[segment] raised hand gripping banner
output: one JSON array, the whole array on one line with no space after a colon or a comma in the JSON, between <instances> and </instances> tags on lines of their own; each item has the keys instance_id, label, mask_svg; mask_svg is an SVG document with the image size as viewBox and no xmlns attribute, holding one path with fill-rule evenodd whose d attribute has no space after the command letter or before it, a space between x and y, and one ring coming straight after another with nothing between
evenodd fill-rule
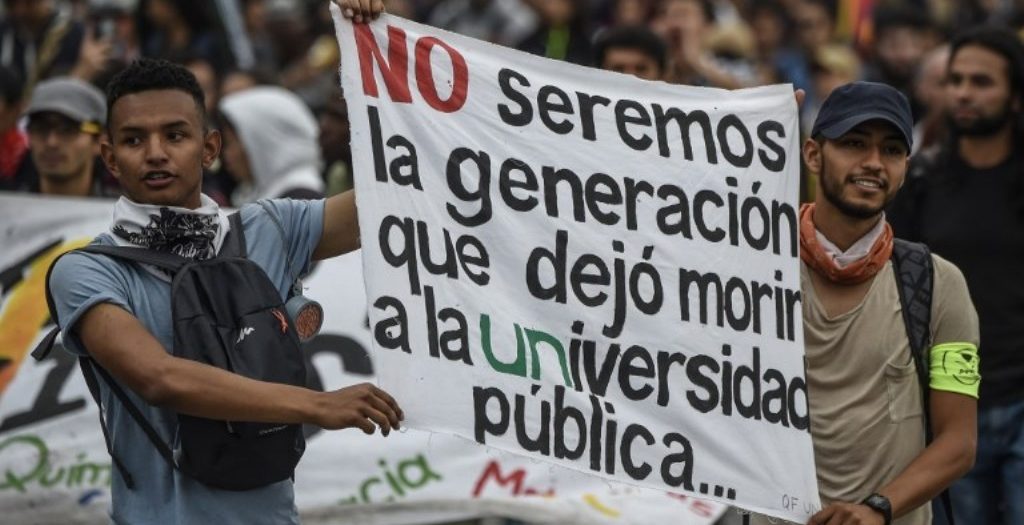
<instances>
[{"instance_id":1,"label":"raised hand gripping banner","mask_svg":"<svg viewBox=\"0 0 1024 525\"><path fill-rule=\"evenodd\" d=\"M348 103L370 325L380 385L399 399L411 427L444 433L611 480L702 497L803 523L818 507L804 373L799 279L797 206L799 171L797 109L790 86L733 91L673 86L539 58L385 15L371 24L351 24L334 11L342 61L342 86Z\"/></svg>"}]
</instances>

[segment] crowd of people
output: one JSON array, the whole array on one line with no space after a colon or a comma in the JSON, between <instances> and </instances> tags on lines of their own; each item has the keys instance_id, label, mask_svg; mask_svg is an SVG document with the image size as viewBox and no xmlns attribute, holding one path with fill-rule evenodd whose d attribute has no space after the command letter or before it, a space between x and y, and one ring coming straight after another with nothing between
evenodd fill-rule
<instances>
[{"instance_id":1,"label":"crowd of people","mask_svg":"<svg viewBox=\"0 0 1024 525\"><path fill-rule=\"evenodd\" d=\"M385 0L386 9L392 14L554 59L634 74L645 79L730 89L785 82L808 94L802 108L802 130L807 133L822 101L837 86L856 80L878 81L895 87L908 97L915 118L915 150L935 145L945 137L944 84L949 40L963 30L981 24L998 25L1019 33L1024 27L1024 2L1017 0L895 0L888 2L869 0ZM301 189L332 195L351 187L346 114L336 78L338 55L327 0L242 0L227 2L190 0L4 0L0 18L0 190L47 192L41 180L54 175L44 168L28 146L33 136L25 121L36 85L51 78L69 77L102 89L114 74L138 56L161 58L185 65L196 76L206 95L207 112L218 125L240 133L229 138L246 140L222 106L232 107L231 94L258 85L281 87L280 95L309 108L285 117L300 133L304 151L317 150L302 165L317 165L322 183L299 175ZM204 180L204 191L221 204L240 205L271 190L282 196L293 188L269 178L294 177L292 173L251 173L226 159L215 164ZM116 180L96 161L94 166L63 166L91 182L60 186L76 195L110 195L118 193ZM811 201L814 181L806 181L802 200ZM227 156L245 148L229 139ZM312 128L319 139L311 144L307 136Z\"/></svg>"},{"instance_id":2,"label":"crowd of people","mask_svg":"<svg viewBox=\"0 0 1024 525\"><path fill-rule=\"evenodd\" d=\"M387 11L433 26L552 58L635 75L648 80L731 89L786 82L808 93L802 108L802 131L808 132L822 100L837 86L859 79L893 85L909 98L914 118L915 149L928 149L945 136L944 84L949 38L977 25L993 24L1019 33L1024 26L1024 3L1012 0L902 0L887 2L856 0L386 0ZM322 183L301 175L298 188L331 195L352 187L345 107L337 82L338 51L327 0L241 0L237 2L208 2L200 0L4 0L0 14L0 189L110 196L118 192L117 181L99 164L60 167L90 181L43 190L46 177L61 176L41 168L29 145L33 135L25 121L36 85L49 79L68 77L101 88L127 63L140 56L164 58L182 64L195 74L206 95L207 113L222 127L241 132L220 105L231 106L231 94L258 85L283 87L280 95L301 103L302 111L284 117L303 134L297 140L316 154L296 163L316 166ZM294 173L249 173L226 161L216 163L204 181L204 191L220 204L239 206L255 196L280 196L295 188L268 179L295 177ZM810 202L815 187L808 180L801 199ZM308 142L308 123L316 124L316 142ZM227 140L228 152L244 150L244 144L233 148Z\"/></svg>"},{"instance_id":3,"label":"crowd of people","mask_svg":"<svg viewBox=\"0 0 1024 525\"><path fill-rule=\"evenodd\" d=\"M804 321L815 337L808 337L808 377L822 491L833 501L819 523L927 523L932 515L916 509L969 470L950 490L958 524L1024 523L1024 286L1017 276L1024 238L1024 1L1002 0L386 0L389 13L545 57L671 83L732 89L785 82L806 93L800 108L805 170L801 231L805 278ZM179 64L189 71L202 96L190 92L193 80L165 79L169 89L189 92L190 100L203 100L202 125L222 131L223 150L197 164L205 204L240 207L264 199L338 197L325 205L351 228L352 167L346 106L338 85L338 50L327 0L3 0L0 22L0 190L82 197L144 196L157 191L122 186L113 170L124 169L117 145L102 145L119 94L103 93L115 77L128 95L163 89L142 83L125 88L124 70L141 79L136 60L145 56ZM897 371L884 367L886 352L864 361L872 349L856 333L890 333L902 341L904 319L884 308L898 292L890 260L894 237L925 242L935 255L931 335L931 421L909 436L902 425L922 413L908 408L874 438L894 445L889 451L851 450L872 424L873 413L835 412L852 398L835 384L873 385L862 406L885 409L876 393L894 395L889 377L911 367L912 341L899 343ZM952 384L965 379L936 372L936 362L975 366L980 356L981 391ZM313 260L354 248L317 246L317 238L302 239ZM872 467L855 479L873 486L848 486L850 462ZM116 316L103 320L92 314L93 324L135 322ZM145 370L119 370L141 385ZM99 327L81 334L101 346ZM108 356L129 355L129 348L105 348ZM876 275L888 275L885 287L873 285ZM145 184L163 188L159 175ZM844 436L824 443L821 435Z\"/></svg>"}]
</instances>

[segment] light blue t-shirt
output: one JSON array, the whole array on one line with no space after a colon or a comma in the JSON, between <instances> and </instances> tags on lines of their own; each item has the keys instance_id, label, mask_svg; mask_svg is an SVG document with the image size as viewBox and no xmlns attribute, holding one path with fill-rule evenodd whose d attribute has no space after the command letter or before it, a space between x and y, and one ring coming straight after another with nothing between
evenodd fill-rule
<instances>
[{"instance_id":1,"label":"light blue t-shirt","mask_svg":"<svg viewBox=\"0 0 1024 525\"><path fill-rule=\"evenodd\" d=\"M299 523L292 482L288 480L249 491L227 491L210 488L169 467L138 425L103 381L99 382L112 449L134 479L135 489L129 490L117 469L113 469L111 518L115 523L191 525L205 523L250 525ZM69 330L88 309L99 303L113 303L132 313L170 351L173 341L169 284L136 264L94 254L72 253L60 259L52 272L50 286L64 336L64 346L74 353L83 354L84 350L78 338ZM319 241L323 227L324 201L271 200L266 202L279 218L284 230L284 240L266 210L258 204L247 205L240 210L249 258L263 268L284 299L292 284L288 260L302 275L308 271L312 254ZM176 413L147 404L129 388L123 388L166 443L176 448ZM97 244L114 245L110 234L102 234L93 241Z\"/></svg>"}]
</instances>

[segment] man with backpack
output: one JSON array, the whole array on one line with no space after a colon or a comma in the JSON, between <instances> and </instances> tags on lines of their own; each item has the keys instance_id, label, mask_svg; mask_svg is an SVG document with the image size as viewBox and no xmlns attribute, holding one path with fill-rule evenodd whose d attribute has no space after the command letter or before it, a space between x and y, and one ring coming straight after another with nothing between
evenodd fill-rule
<instances>
[{"instance_id":1,"label":"man with backpack","mask_svg":"<svg viewBox=\"0 0 1024 525\"><path fill-rule=\"evenodd\" d=\"M188 70L168 62L142 59L113 79L108 89L108 133L102 145L102 158L124 189L126 197L117 202L110 231L98 236L86 250L71 252L54 263L49 278L52 310L67 349L78 355L88 384L101 406L102 425L115 466L112 482L112 521L119 523L297 523L291 475L304 447L301 423L329 429L358 428L369 434L379 428L386 436L404 416L392 396L367 383L325 393L304 388L305 371L296 334L304 326L288 313L297 278L308 270L312 261L339 255L358 248L358 229L352 192L316 201L270 200L244 207L230 217L200 192L203 172L220 154L220 134L205 127L203 93Z\"/></svg>"},{"instance_id":2,"label":"man with backpack","mask_svg":"<svg viewBox=\"0 0 1024 525\"><path fill-rule=\"evenodd\" d=\"M799 226L804 334L807 364L808 402L820 494L824 508L808 521L813 525L889 524L924 525L933 522L929 503L969 469L974 462L976 403L978 388L978 321L963 277L956 267L921 246L895 239L882 211L903 184L912 143L912 119L908 100L891 86L857 81L836 89L823 104L802 154L807 167L819 183L815 202L801 208ZM768 523L767 518L753 516L752 523Z\"/></svg>"}]
</instances>

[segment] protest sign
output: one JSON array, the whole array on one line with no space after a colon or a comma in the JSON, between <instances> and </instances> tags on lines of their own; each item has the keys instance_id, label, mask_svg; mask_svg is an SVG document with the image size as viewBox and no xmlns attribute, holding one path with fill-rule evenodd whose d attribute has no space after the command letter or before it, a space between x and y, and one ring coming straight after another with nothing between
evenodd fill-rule
<instances>
[{"instance_id":1,"label":"protest sign","mask_svg":"<svg viewBox=\"0 0 1024 525\"><path fill-rule=\"evenodd\" d=\"M608 479L705 497L783 518L804 522L818 508L803 362L797 227L799 163L796 107L791 87L775 86L733 92L668 85L542 59L386 15L371 24L350 24L334 12L342 60L342 85L348 102L370 324L381 386L397 397L411 427L443 432Z\"/></svg>"},{"instance_id":2,"label":"protest sign","mask_svg":"<svg viewBox=\"0 0 1024 525\"><path fill-rule=\"evenodd\" d=\"M328 432L307 428L307 449L296 471L296 503L305 524L374 524L431 523L476 516L507 516L537 523L631 525L672 522L681 525L710 525L726 510L722 504L607 482L487 447L467 447L464 439L408 429L385 438L367 435L355 429ZM111 461L105 447L95 407L72 355L58 347L43 362L35 362L27 354L50 328L43 290L43 279L50 262L65 249L83 244L109 227L113 201L30 197L0 192L0 367L0 514L5 524L91 524L106 521L110 501ZM320 262L305 283L307 295L322 303L326 316L322 333L303 346L313 388L332 389L375 379L376 363L371 353L361 266L358 254Z\"/></svg>"}]
</instances>

